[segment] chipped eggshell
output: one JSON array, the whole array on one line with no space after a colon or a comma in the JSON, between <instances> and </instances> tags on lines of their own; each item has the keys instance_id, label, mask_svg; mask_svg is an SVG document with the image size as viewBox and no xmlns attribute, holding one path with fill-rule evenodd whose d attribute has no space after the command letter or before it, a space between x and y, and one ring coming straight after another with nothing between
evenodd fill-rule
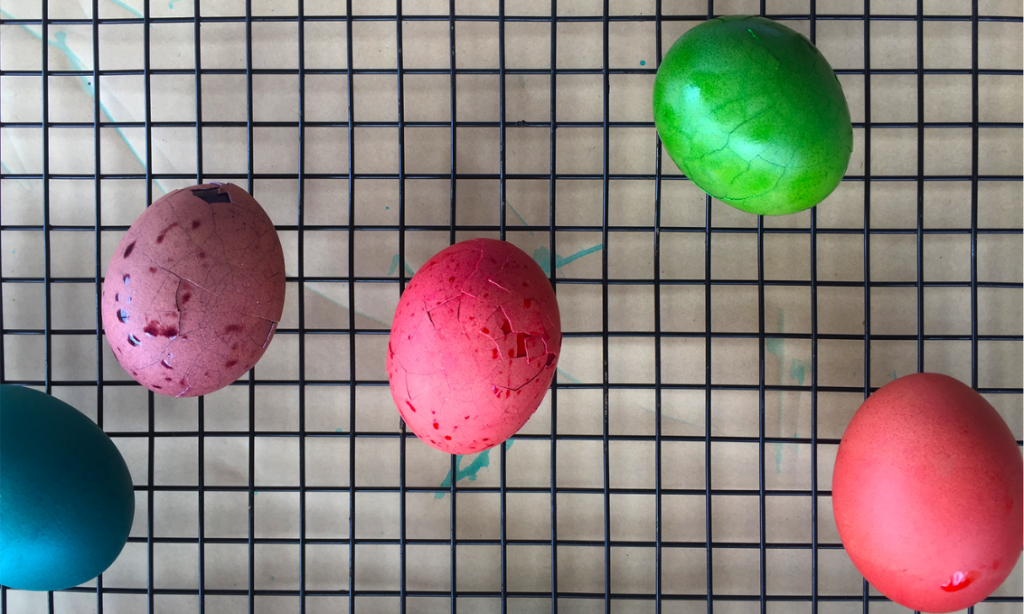
<instances>
[{"instance_id":1,"label":"chipped eggshell","mask_svg":"<svg viewBox=\"0 0 1024 614\"><path fill-rule=\"evenodd\" d=\"M285 267L282 246L272 222L260 205L246 192L233 184L206 184L174 191L157 200L138 217L119 244L109 266L103 286L102 317L107 339L120 365L145 387L163 395L188 397L211 393L231 383L251 368L265 352L280 320L285 299Z\"/></svg>"},{"instance_id":2,"label":"chipped eggshell","mask_svg":"<svg viewBox=\"0 0 1024 614\"><path fill-rule=\"evenodd\" d=\"M561 342L560 321L556 297L544 272L527 254L510 243L488 239L475 239L452 245L434 256L414 275L399 302L391 330L386 366L394 402L409 428L428 444L446 453L465 454L481 451L503 442L521 428L539 406L554 377Z\"/></svg>"}]
</instances>

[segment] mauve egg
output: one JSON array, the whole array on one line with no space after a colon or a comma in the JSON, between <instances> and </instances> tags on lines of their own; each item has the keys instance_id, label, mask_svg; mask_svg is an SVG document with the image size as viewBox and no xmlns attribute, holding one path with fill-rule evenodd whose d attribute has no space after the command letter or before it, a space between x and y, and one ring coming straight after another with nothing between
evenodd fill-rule
<instances>
[{"instance_id":1,"label":"mauve egg","mask_svg":"<svg viewBox=\"0 0 1024 614\"><path fill-rule=\"evenodd\" d=\"M558 305L550 283L540 267L524 252L508 242L486 239L473 239L450 246L432 257L415 274L400 299L392 325L386 365L392 396L403 419L412 431L430 445L449 454L475 453L503 442L521 428L541 403L555 372L561 338Z\"/></svg>"},{"instance_id":2,"label":"mauve egg","mask_svg":"<svg viewBox=\"0 0 1024 614\"><path fill-rule=\"evenodd\" d=\"M268 215L248 193L233 184L206 184L171 192L156 201L138 217L119 244L107 270L103 286L102 316L106 337L119 363L137 381L154 392L170 396L187 397L211 393L233 382L257 363L272 339L283 310L285 295L285 264L280 240Z\"/></svg>"},{"instance_id":3,"label":"mauve egg","mask_svg":"<svg viewBox=\"0 0 1024 614\"><path fill-rule=\"evenodd\" d=\"M991 405L973 389L946 375L923 373L898 378L871 395L857 411L842 438L834 468L832 493L835 520L845 549L860 573L884 595L906 607L927 612L949 612L969 607L991 594L1010 574L1022 551L1022 488L1024 484L1024 462L1012 432Z\"/></svg>"}]
</instances>

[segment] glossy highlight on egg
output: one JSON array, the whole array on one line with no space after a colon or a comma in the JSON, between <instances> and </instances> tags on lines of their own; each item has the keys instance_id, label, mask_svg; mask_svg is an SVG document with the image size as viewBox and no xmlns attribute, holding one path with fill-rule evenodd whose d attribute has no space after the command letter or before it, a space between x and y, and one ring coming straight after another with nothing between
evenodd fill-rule
<instances>
[{"instance_id":1,"label":"glossy highlight on egg","mask_svg":"<svg viewBox=\"0 0 1024 614\"><path fill-rule=\"evenodd\" d=\"M966 608L989 596L1008 577L1022 552L1024 464L1013 434L998 413L981 395L957 380L941 374L922 373L899 378L878 390L857 410L840 443L833 474L833 510L841 540L854 565L869 582L889 598L906 607L926 612L949 612Z\"/></svg>"},{"instance_id":2,"label":"glossy highlight on egg","mask_svg":"<svg viewBox=\"0 0 1024 614\"><path fill-rule=\"evenodd\" d=\"M784 215L812 207L828 196L840 184L853 150L853 134L849 108L838 79L822 53L807 38L780 23L757 16L734 15L711 19L689 30L670 47L658 69L653 90L653 107L655 124L666 150L678 167L703 191L740 210L761 215Z\"/></svg>"},{"instance_id":3,"label":"glossy highlight on egg","mask_svg":"<svg viewBox=\"0 0 1024 614\"><path fill-rule=\"evenodd\" d=\"M518 431L536 410L550 386L556 367L561 341L560 319L556 297L542 269L524 252L510 243L488 239L472 239L446 248L427 261L413 277L398 303L390 335L386 365L392 396L403 420L419 438L436 449L456 455L477 452L501 443Z\"/></svg>"},{"instance_id":4,"label":"glossy highlight on egg","mask_svg":"<svg viewBox=\"0 0 1024 614\"><path fill-rule=\"evenodd\" d=\"M133 483L125 460L110 438L88 417L63 401L39 391L19 386L0 385L0 584L13 589L44 591L65 589L90 580L104 571L114 562L126 543L134 519L135 499Z\"/></svg>"},{"instance_id":5,"label":"glossy highlight on egg","mask_svg":"<svg viewBox=\"0 0 1024 614\"><path fill-rule=\"evenodd\" d=\"M275 227L263 209L247 192L232 184L206 184L174 191L157 200L138 217L119 244L111 260L103 285L102 316L107 340L119 363L135 380L156 393L174 397L190 397L210 393L230 384L255 365L267 349L283 312L285 293L284 254Z\"/></svg>"}]
</instances>

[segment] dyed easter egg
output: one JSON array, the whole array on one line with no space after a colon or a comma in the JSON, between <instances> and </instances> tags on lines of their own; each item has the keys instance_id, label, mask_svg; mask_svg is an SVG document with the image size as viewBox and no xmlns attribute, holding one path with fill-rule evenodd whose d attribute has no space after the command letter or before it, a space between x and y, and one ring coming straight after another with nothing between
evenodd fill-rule
<instances>
[{"instance_id":1,"label":"dyed easter egg","mask_svg":"<svg viewBox=\"0 0 1024 614\"><path fill-rule=\"evenodd\" d=\"M558 305L549 280L531 257L510 243L488 239L475 239L452 245L432 257L414 275L399 302L391 329L386 366L393 400L409 428L429 445L447 453L464 454L481 451L505 441L523 426L541 403L555 373L561 338Z\"/></svg>"},{"instance_id":2,"label":"dyed easter egg","mask_svg":"<svg viewBox=\"0 0 1024 614\"><path fill-rule=\"evenodd\" d=\"M859 408L843 435L834 468L832 490L834 514L841 540L853 563L867 580L889 598L906 607L927 612L949 612L966 608L987 597L1008 577L1022 551L1024 463L1012 432L992 406L973 389L946 375L924 373L901 377L878 390Z\"/></svg>"},{"instance_id":3,"label":"dyed easter egg","mask_svg":"<svg viewBox=\"0 0 1024 614\"><path fill-rule=\"evenodd\" d=\"M765 215L788 214L814 206L830 194L841 181L852 152L853 137L849 110L839 81L823 55L802 35L776 22L759 17L727 16L708 21L689 30L673 44L657 71L653 94L654 119L660 137L676 165L706 193L744 211Z\"/></svg>"},{"instance_id":4,"label":"dyed easter egg","mask_svg":"<svg viewBox=\"0 0 1024 614\"><path fill-rule=\"evenodd\" d=\"M0 385L0 557L0 584L14 589L50 591L76 586L99 575L116 559L126 542L133 522L135 503L133 484L125 461L109 437L89 418L64 402L38 391L18 386Z\"/></svg>"},{"instance_id":5,"label":"dyed easter egg","mask_svg":"<svg viewBox=\"0 0 1024 614\"><path fill-rule=\"evenodd\" d=\"M272 222L259 204L241 188L231 184L206 184L171 192L153 203L138 217L119 244L108 267L103 286L102 317L107 340L119 363L134 379L152 391L177 398L209 394L233 382L257 363L272 339L283 310L285 295L285 267L282 246Z\"/></svg>"}]
</instances>

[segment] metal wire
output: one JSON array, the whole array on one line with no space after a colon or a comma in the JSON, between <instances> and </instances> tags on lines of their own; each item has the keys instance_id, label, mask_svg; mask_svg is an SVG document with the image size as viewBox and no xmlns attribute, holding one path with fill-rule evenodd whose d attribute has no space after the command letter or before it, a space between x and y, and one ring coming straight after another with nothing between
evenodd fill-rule
<instances>
[{"instance_id":1,"label":"metal wire","mask_svg":"<svg viewBox=\"0 0 1024 614\"><path fill-rule=\"evenodd\" d=\"M1022 388L979 388L979 341L1024 341L1020 335L978 333L978 289L1022 289L1022 283L979 281L977 250L979 236L1023 233L1020 228L980 228L978 222L978 185L987 181L1022 181L1022 175L987 175L979 172L979 129L987 128L1022 129L1022 122L980 122L979 75L1021 76L1023 71L979 68L979 22L1021 23L1021 17L979 15L977 0L971 2L971 16L927 15L918 0L915 15L873 15L866 0L861 15L819 15L812 0L807 14L766 15L775 20L809 21L811 42L816 42L818 21L857 21L863 24L863 69L839 69L837 74L864 76L864 120L853 125L864 134L864 173L843 178L863 185L864 218L862 228L818 228L817 210L811 210L809 228L768 228L760 217L755 228L713 226L711 197L705 197L704 226L671 226L663 224L664 181L686 181L685 177L664 174L660 140L656 140L655 174L610 172L610 134L620 128L653 128L651 122L611 121L609 107L612 75L652 75L657 67L620 69L609 66L609 30L612 23L654 22L658 62L664 48L661 28L666 22L706 20L716 15L714 0L708 0L706 14L664 15L661 0L657 0L654 16L612 15L605 0L602 15L561 16L554 0L548 17L509 16L500 0L497 15L460 15L450 0L448 15L404 15L399 0L394 15L353 15L351 0L339 16L306 15L303 0L298 0L296 16L257 16L247 0L244 16L202 17L200 0L193 0L194 18L151 17L148 1L140 19L99 18L98 0L92 0L93 19L49 19L47 2L42 3L41 19L1 19L0 25L38 25L46 42L51 24L91 27L93 70L52 70L44 41L41 70L2 70L2 77L41 77L42 123L2 122L0 127L42 129L42 174L2 173L2 179L42 180L42 225L3 224L2 231L40 231L44 248L42 277L3 276L0 297L8 284L43 284L43 329L7 328L0 309L0 333L43 337L46 358L43 380L9 379L5 344L0 344L0 382L45 387L96 386L97 424L104 421L104 388L136 385L103 378L103 331L99 328L54 328L52 285L90 283L97 289L96 322L100 322L98 297L102 282L101 234L126 230L127 226L103 224L101 180L145 179L147 202L152 202L155 179L204 179L203 136L204 128L246 128L248 170L244 173L217 173L217 177L244 181L251 194L264 179L299 179L296 223L277 226L297 234L298 271L286 281L298 296L298 328L279 328L277 334L298 336L298 380L249 373L248 392L248 429L239 432L206 429L204 398L198 398L198 430L155 431L155 395L147 393L148 482L135 487L148 501L146 535L128 539L147 548L146 588L111 588L98 580L95 588L73 588L70 593L95 592L97 613L103 614L105 594L145 594L150 613L157 595L197 595L199 612L205 612L206 596L245 596L252 613L258 596L296 596L304 613L308 596L346 597L350 613L358 610L360 597L397 597L404 613L411 597L449 598L453 614L461 598L498 597L504 613L511 598L549 598L554 613L563 599L601 600L607 613L616 599L654 600L656 613L667 600L704 601L710 614L717 599L758 602L762 613L772 601L810 602L815 613L822 602L861 602L864 613L885 597L870 596L866 581L861 594L819 595L819 552L843 547L819 540L818 499L832 493L818 487L818 445L838 445L838 439L818 437L818 392L871 393L871 343L879 341L914 341L917 349L917 370L925 370L925 341L956 340L971 342L971 385L983 393L1022 395ZM551 387L551 435L522 434L518 439L550 442L550 484L545 487L508 486L505 446L500 446L500 475L498 487L458 486L456 458L451 458L452 481L449 487L425 488L406 484L408 433L358 431L356 421L357 387L387 386L387 382L357 378L356 336L385 335L387 330L357 328L354 309L349 310L347 328L306 329L304 285L310 282L344 282L353 307L358 283L397 283L400 292L406 286L406 231L447 231L450 244L462 233L494 231L506 239L506 194L508 181L548 180L549 224L521 228L548 234L552 286L600 285L603 299L600 331L566 332L564 337L601 339L601 383L556 383ZM258 538L255 528L255 449L257 437L299 437L298 487L260 487L261 491L299 493L299 538ZM608 249L601 251L601 279L556 278L556 233L599 232L606 247L613 233L642 232L653 235L653 274L650 279L610 278ZM144 122L102 122L98 94L93 102L93 122L50 122L49 77L90 76L98 93L101 78L131 75L143 77L146 108ZM548 129L550 162L548 173L510 173L507 168L506 76L545 75L550 83L549 120L515 122L515 126ZM308 128L348 128L348 172L308 173L304 146L299 148L297 174L256 173L254 130L268 127L295 128L304 144ZM971 22L971 69L924 68L924 23L933 21ZM971 122L925 122L924 82L927 75L970 75ZM405 68L403 58L403 23L427 21L448 22L450 69ZM925 175L925 130L938 128L971 128L970 175ZM914 21L917 35L915 69L873 69L870 49L872 22ZM871 76L915 75L917 85L916 122L874 122L871 116ZM924 295L928 288L966 288L970 290L971 334L925 334ZM970 236L970 282L925 281L924 240L933 234ZM864 335L818 332L818 289L844 287L864 289ZM758 497L759 517L758 542L715 542L712 533L712 500L720 496ZM601 75L603 92L602 121L559 121L556 116L558 75ZM712 289L732 285L757 287L758 332L728 333L712 330ZM872 131L885 128L915 128L917 139L916 175L875 175L871 167ZM925 228L924 193L928 182L970 182L970 228ZM204 474L205 437L248 439L248 486L208 486ZM652 384L614 384L609 377L609 342L620 337L653 338L656 368ZM916 228L879 230L871 227L872 183L916 182ZM558 494L601 494L604 518L602 542L558 538ZM712 436L712 393L733 390L758 392L758 436ZM765 432L765 396L774 391L809 391L811 400L810 437L770 437ZM765 291L772 287L808 287L811 299L810 333L768 333L765 323ZM160 439L178 437L198 438L198 486L154 485L155 446ZM917 308L916 334L872 334L871 295L876 288L915 288ZM913 235L917 240L915 282L871 281L872 236ZM811 373L809 386L772 385L765 378L766 339L770 337L811 343ZM651 442L655 450L654 488L613 488L610 477L609 445L623 441ZM653 286L654 323L652 332L614 331L609 326L608 290L615 285ZM818 237L826 235L861 235L863 240L863 282L818 279ZM519 69L506 67L505 26L517 22L547 23L551 29L549 69ZM714 341L724 339L758 340L758 384L724 385L711 382ZM713 488L712 445L730 442L758 445L758 488ZM298 69L253 68L253 24L297 22ZM448 173L411 173L405 169L405 128L446 127L452 140ZM557 224L556 181L601 180L603 217L600 226ZM560 442L600 441L603 459L601 488L558 486L557 448ZM820 340L863 341L863 386L825 386L817 379ZM601 174L556 172L558 129L601 128L603 145ZM603 42L601 69L558 68L558 23L601 23ZM776 234L809 235L810 280L765 279L764 239ZM721 233L757 235L757 279L726 280L713 278L712 239ZM766 534L766 502L773 497L811 498L811 541L769 544ZM412 75L448 75L450 121L409 121L405 114L405 78ZM143 174L101 173L101 128L142 128L147 136ZM265 75L298 76L298 121L255 121L253 77ZM653 390L656 420L653 435L612 434L609 424L609 394L615 390ZM306 482L306 439L322 437L348 440L348 486L309 486ZM811 482L809 489L768 489L765 478L765 446L786 443L809 445ZM612 181L647 180L654 181L654 226L611 225L608 197ZM154 588L154 549L159 543L198 545L198 591ZM726 548L759 551L759 593L721 595L714 591L713 556ZM96 169L91 175L50 172L50 132L70 128L93 128ZM604 592L559 591L559 547L602 546ZM371 21L394 22L397 52L396 69L357 68L353 56L353 23ZM501 530L499 539L456 538L457 493L497 493L500 503ZM198 538L154 536L154 495L158 492L198 492ZM255 588L256 546L289 543L299 547L299 590L265 590ZM397 486L356 486L357 446L374 438L398 438L400 472ZM100 68L99 27L113 24L143 26L144 52L142 70L104 70ZM397 539L356 538L357 493L399 493L400 534ZM201 83L206 75L245 75L246 121L205 121ZM215 23L245 24L245 69L203 68L200 26ZM54 225L50 217L51 180L93 181L96 223L92 225ZM355 121L354 75L389 75L397 78L397 121ZM654 548L656 576L653 593L627 594L612 591L612 552L619 547ZM611 497L628 494L655 497L654 541L612 540ZM153 128L195 128L196 174L153 173ZM218 538L205 535L205 493L246 492L249 506L247 538ZM196 93L194 122L166 121L152 117L152 76L192 75ZM449 539L410 538L407 533L407 493L450 493ZM255 431L256 382L261 386L298 386L298 431ZM550 539L515 539L507 536L507 496L524 492L550 496ZM355 589L359 544L398 545L400 587L395 591ZM662 481L662 445L673 441L704 444L704 489L666 488ZM398 173L356 173L355 131L372 127L398 128ZM601 435L559 433L558 391L600 389L603 408ZM511 591L508 587L508 550L519 545L550 546L550 592ZM500 116L498 122L457 120L457 78L468 75L498 76ZM704 235L704 277L691 279L661 279L662 238L675 232ZM458 128L497 128L500 136L499 173L462 173L456 169ZM500 198L498 226L457 224L456 187L465 179L497 180ZM409 545L447 546L449 554L450 591L413 591L406 589ZM193 24L194 70L150 68L151 26ZM398 232L398 278L355 275L356 232ZM437 179L450 181L448 224L406 223L406 180ZM457 584L459 546L499 546L501 579L499 591L460 591ZM811 558L810 594L778 595L767 592L768 553L773 550L808 550ZM497 22L498 68L456 68L457 22ZM704 287L704 331L678 332L662 330L661 290L674 286ZM398 180L398 225L356 224L355 193L361 179ZM52 231L90 232L95 238L94 277L52 275ZM306 76L343 74L347 82L347 120L339 122L306 120ZM348 493L348 538L307 538L306 495L324 492ZM674 384L662 381L662 339L695 338L704 341L704 383ZM344 544L348 546L348 590L307 590L307 545ZM53 339L65 335L95 335L96 380L56 379L53 374ZM706 592L667 595L662 557L667 548L697 548L705 551ZM313 431L306 428L306 389L324 385L347 391L350 411L347 432ZM663 392L671 390L703 390L705 434L690 436L662 433ZM311 224L305 218L307 179L345 180L348 187L348 224ZM306 275L304 232L318 230L347 234L348 275ZM206 547L215 544L247 545L248 587L235 590L206 588ZM308 380L305 361L306 335L330 335L349 345L349 377L338 380ZM662 501L673 496L704 497L705 540L689 542L664 539ZM306 68L305 25L320 22L345 22L345 68ZM1 588L0 613L8 613L8 588ZM1019 597L989 597L990 602L1022 602ZM139 433L114 431L110 437L137 437ZM54 594L47 597L49 611L54 613Z\"/></svg>"}]
</instances>

